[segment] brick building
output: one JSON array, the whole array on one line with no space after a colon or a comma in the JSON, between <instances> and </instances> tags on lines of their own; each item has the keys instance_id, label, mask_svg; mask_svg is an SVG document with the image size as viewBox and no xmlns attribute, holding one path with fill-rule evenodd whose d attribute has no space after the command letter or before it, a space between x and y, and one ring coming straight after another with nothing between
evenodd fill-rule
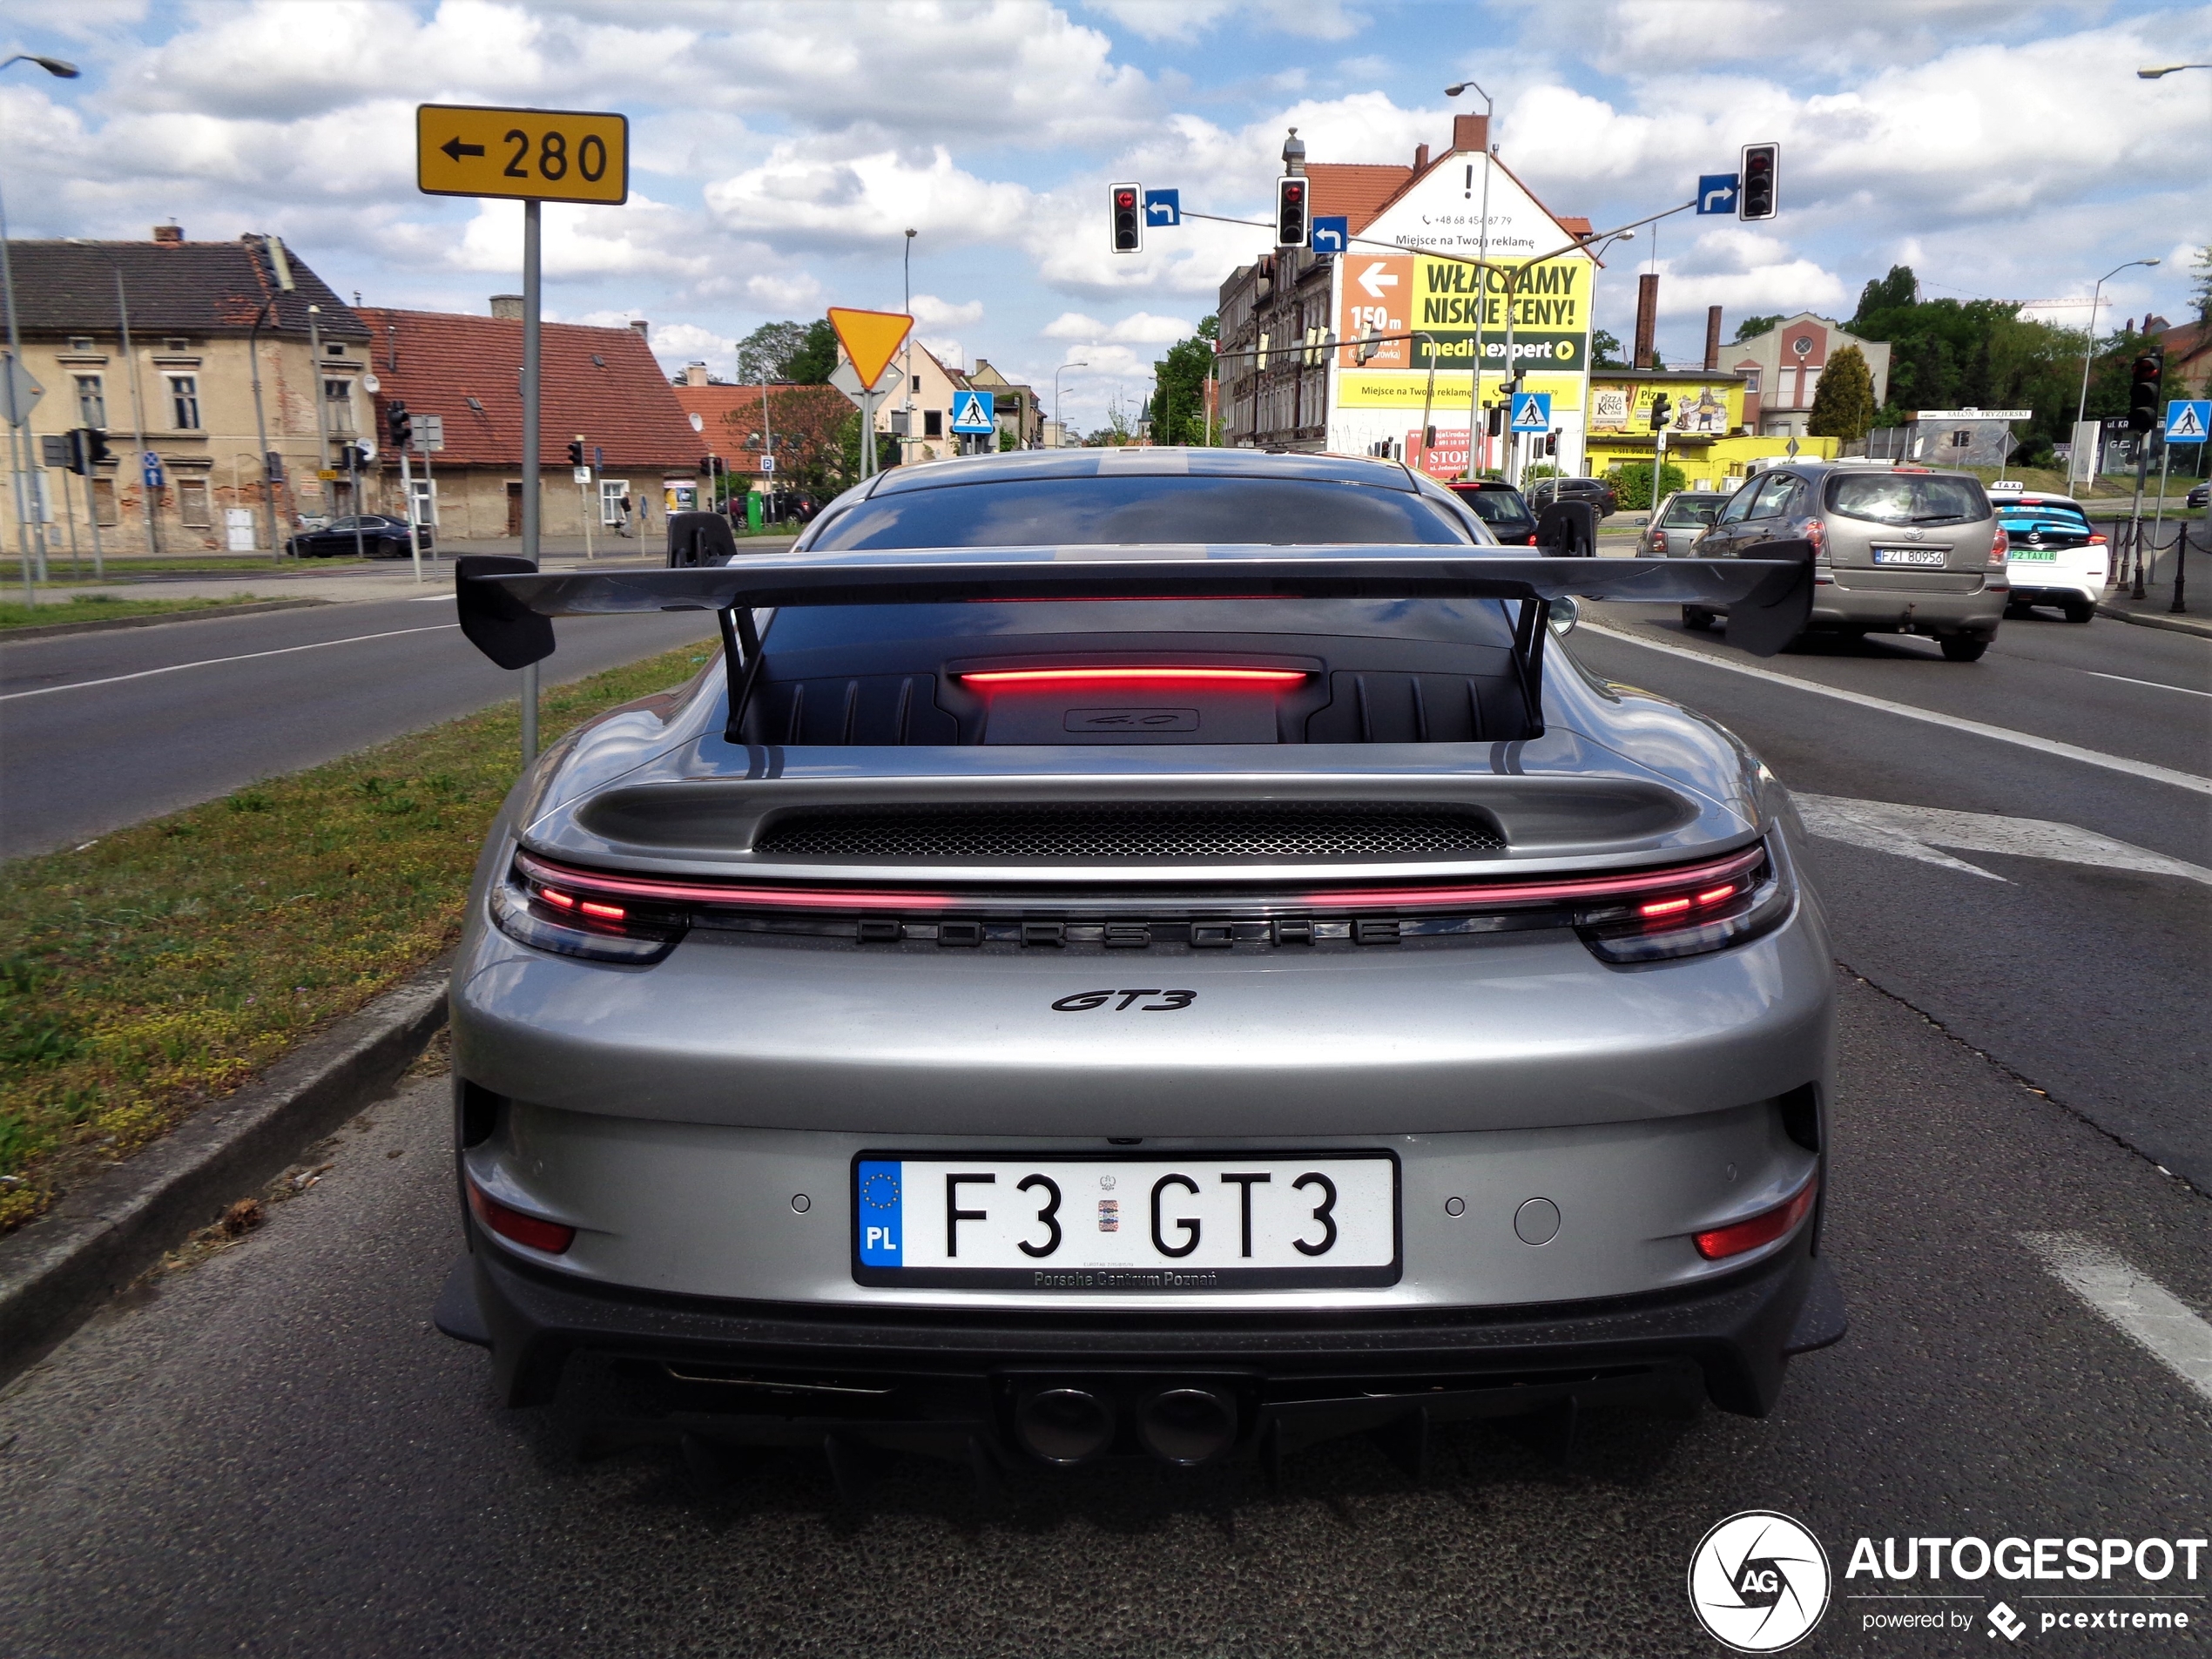
<instances>
[{"instance_id":1,"label":"brick building","mask_svg":"<svg viewBox=\"0 0 2212 1659\"><path fill-rule=\"evenodd\" d=\"M581 536L589 513L594 532L653 534L668 510L690 506L698 484L698 461L706 451L649 346L645 323L619 328L544 323L541 337L541 528L547 536ZM440 415L445 448L429 457L428 484L419 457L411 462L416 491L445 543L520 535L522 514L522 321L519 300L495 295L490 316L365 307L359 310L378 381L375 430L381 435L389 403L401 400L412 416ZM397 513L401 506L398 458L385 447L380 453L376 509ZM574 482L567 446L580 435L596 475L588 485Z\"/></svg>"}]
</instances>

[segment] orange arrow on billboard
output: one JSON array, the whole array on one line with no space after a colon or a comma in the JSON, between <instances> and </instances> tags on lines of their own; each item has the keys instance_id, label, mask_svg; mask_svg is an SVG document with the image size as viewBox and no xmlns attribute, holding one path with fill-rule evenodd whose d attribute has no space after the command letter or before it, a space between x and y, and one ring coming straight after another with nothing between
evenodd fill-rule
<instances>
[{"instance_id":1,"label":"orange arrow on billboard","mask_svg":"<svg viewBox=\"0 0 2212 1659\"><path fill-rule=\"evenodd\" d=\"M914 318L907 314L830 307L826 316L863 386L873 388L911 328Z\"/></svg>"}]
</instances>

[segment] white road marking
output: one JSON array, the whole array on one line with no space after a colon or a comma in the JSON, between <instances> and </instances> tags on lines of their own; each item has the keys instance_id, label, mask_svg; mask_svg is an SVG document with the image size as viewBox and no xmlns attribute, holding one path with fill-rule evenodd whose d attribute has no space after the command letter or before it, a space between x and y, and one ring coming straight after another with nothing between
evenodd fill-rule
<instances>
[{"instance_id":1,"label":"white road marking","mask_svg":"<svg viewBox=\"0 0 2212 1659\"><path fill-rule=\"evenodd\" d=\"M2080 1236L2065 1233L2023 1232L2018 1238L2090 1307L2141 1345L2206 1399L2212 1402L2212 1324L2199 1317L2156 1282L2118 1256Z\"/></svg>"},{"instance_id":2,"label":"white road marking","mask_svg":"<svg viewBox=\"0 0 2212 1659\"><path fill-rule=\"evenodd\" d=\"M34 689L0 695L2 702L126 682L198 667L216 665L417 633L457 629L459 623L399 630L216 658L194 661L93 680Z\"/></svg>"},{"instance_id":3,"label":"white road marking","mask_svg":"<svg viewBox=\"0 0 2212 1659\"><path fill-rule=\"evenodd\" d=\"M2066 823L1824 796L1791 792L1808 831L1814 835L1950 868L2000 882L2007 879L1933 849L1938 846L2049 860L2107 869L2121 869L2173 876L2212 885L2212 871Z\"/></svg>"},{"instance_id":4,"label":"white road marking","mask_svg":"<svg viewBox=\"0 0 2212 1659\"><path fill-rule=\"evenodd\" d=\"M2080 671L2093 677L2202 697L2212 697L2212 692L2129 677L2115 675L2094 671Z\"/></svg>"},{"instance_id":5,"label":"white road marking","mask_svg":"<svg viewBox=\"0 0 2212 1659\"><path fill-rule=\"evenodd\" d=\"M414 597L405 601L410 603L450 603L455 601L456 595L448 592Z\"/></svg>"},{"instance_id":6,"label":"white road marking","mask_svg":"<svg viewBox=\"0 0 2212 1659\"><path fill-rule=\"evenodd\" d=\"M2063 742L1820 684L1632 634L1602 624L1584 620L1579 629L1628 643L1645 650L1672 656L1783 686L2155 781L2212 797L2212 779L2080 747Z\"/></svg>"}]
</instances>

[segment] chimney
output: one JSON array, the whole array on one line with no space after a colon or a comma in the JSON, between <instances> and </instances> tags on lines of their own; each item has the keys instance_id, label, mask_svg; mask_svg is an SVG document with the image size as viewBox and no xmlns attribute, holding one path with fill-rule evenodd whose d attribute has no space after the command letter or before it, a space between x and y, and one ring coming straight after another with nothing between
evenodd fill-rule
<instances>
[{"instance_id":1,"label":"chimney","mask_svg":"<svg viewBox=\"0 0 2212 1659\"><path fill-rule=\"evenodd\" d=\"M1718 305L1709 307L1707 324L1703 367L1709 372L1717 371L1720 366L1723 319L1723 307Z\"/></svg>"},{"instance_id":2,"label":"chimney","mask_svg":"<svg viewBox=\"0 0 2212 1659\"><path fill-rule=\"evenodd\" d=\"M496 319L521 321L523 316L523 296L517 294L496 294L490 297L491 315Z\"/></svg>"},{"instance_id":3,"label":"chimney","mask_svg":"<svg viewBox=\"0 0 2212 1659\"><path fill-rule=\"evenodd\" d=\"M1631 368L1654 368L1654 336L1659 280L1657 273L1647 273L1640 275Z\"/></svg>"},{"instance_id":4,"label":"chimney","mask_svg":"<svg viewBox=\"0 0 2212 1659\"><path fill-rule=\"evenodd\" d=\"M1453 149L1455 152L1487 152L1488 146L1488 115L1460 114L1453 117Z\"/></svg>"},{"instance_id":5,"label":"chimney","mask_svg":"<svg viewBox=\"0 0 2212 1659\"><path fill-rule=\"evenodd\" d=\"M1417 174L1426 172L1428 166L1430 158L1430 148L1426 143L1417 146L1414 155L1413 170Z\"/></svg>"},{"instance_id":6,"label":"chimney","mask_svg":"<svg viewBox=\"0 0 2212 1659\"><path fill-rule=\"evenodd\" d=\"M650 339L650 323L643 319L631 320L629 326L639 334L642 339Z\"/></svg>"},{"instance_id":7,"label":"chimney","mask_svg":"<svg viewBox=\"0 0 2212 1659\"><path fill-rule=\"evenodd\" d=\"M156 245L169 246L180 246L184 240L181 227L172 221L168 224L157 226L152 228L152 239Z\"/></svg>"},{"instance_id":8,"label":"chimney","mask_svg":"<svg viewBox=\"0 0 2212 1659\"><path fill-rule=\"evenodd\" d=\"M704 361L694 361L686 364L683 373L684 383L689 387L703 387L709 384L707 367Z\"/></svg>"}]
</instances>

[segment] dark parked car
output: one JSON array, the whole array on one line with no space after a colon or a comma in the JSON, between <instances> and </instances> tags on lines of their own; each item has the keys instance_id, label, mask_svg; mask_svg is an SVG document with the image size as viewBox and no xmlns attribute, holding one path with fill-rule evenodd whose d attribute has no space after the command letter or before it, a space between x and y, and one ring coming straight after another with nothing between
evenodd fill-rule
<instances>
[{"instance_id":1,"label":"dark parked car","mask_svg":"<svg viewBox=\"0 0 2212 1659\"><path fill-rule=\"evenodd\" d=\"M323 529L296 533L287 543L286 552L295 558L355 556L357 552L376 558L405 558L411 556L408 523L402 518L381 515L338 517ZM429 554L434 545L432 529L425 524L418 531L421 550Z\"/></svg>"},{"instance_id":2,"label":"dark parked car","mask_svg":"<svg viewBox=\"0 0 2212 1659\"><path fill-rule=\"evenodd\" d=\"M2201 483L2189 490L2185 499L2187 507L2199 509L2205 508L2212 499L2212 484Z\"/></svg>"},{"instance_id":3,"label":"dark parked car","mask_svg":"<svg viewBox=\"0 0 2212 1659\"><path fill-rule=\"evenodd\" d=\"M1521 492L1500 480L1480 479L1453 482L1448 487L1458 498L1483 522L1501 543L1510 545L1534 545L1537 526L1535 517Z\"/></svg>"},{"instance_id":4,"label":"dark parked car","mask_svg":"<svg viewBox=\"0 0 2212 1659\"><path fill-rule=\"evenodd\" d=\"M1584 501L1593 507L1602 518L1618 510L1618 497L1614 487L1604 480L1588 477L1552 477L1534 480L1527 486L1527 499L1530 507L1538 512L1555 501Z\"/></svg>"}]
</instances>

